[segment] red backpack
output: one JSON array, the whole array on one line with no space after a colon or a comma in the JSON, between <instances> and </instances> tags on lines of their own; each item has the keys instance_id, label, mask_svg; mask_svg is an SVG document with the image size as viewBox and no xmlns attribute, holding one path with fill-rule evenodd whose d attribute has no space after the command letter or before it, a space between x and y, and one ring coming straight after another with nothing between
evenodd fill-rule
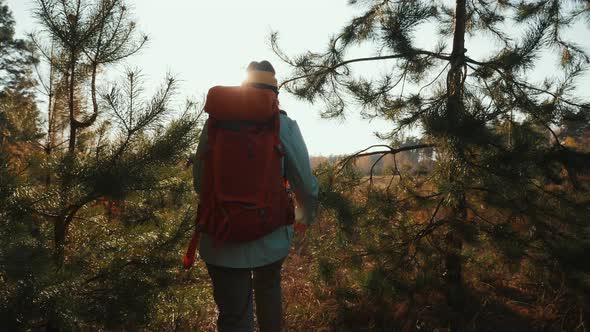
<instances>
[{"instance_id":1,"label":"red backpack","mask_svg":"<svg viewBox=\"0 0 590 332\"><path fill-rule=\"evenodd\" d=\"M194 262L196 249L201 231L213 237L214 246L219 247L225 242L241 242L252 241L270 233L282 226L292 224L294 220L293 202L286 189L287 185L283 172L283 151L279 141L280 123L278 101L273 91L250 87L217 87L209 90L205 107L205 111L210 115L207 124L208 136L207 147L199 157L204 163L200 201L197 212L196 227L184 261L185 268L190 268Z\"/></svg>"}]
</instances>

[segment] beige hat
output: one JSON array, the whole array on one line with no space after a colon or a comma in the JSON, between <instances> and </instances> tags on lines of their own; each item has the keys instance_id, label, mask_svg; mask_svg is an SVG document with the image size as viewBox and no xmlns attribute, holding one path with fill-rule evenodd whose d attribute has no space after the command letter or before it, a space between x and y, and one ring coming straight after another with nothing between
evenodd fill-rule
<instances>
[{"instance_id":1,"label":"beige hat","mask_svg":"<svg viewBox=\"0 0 590 332\"><path fill-rule=\"evenodd\" d=\"M262 84L277 88L278 84L277 80L275 76L275 72L274 68L270 62L264 60L259 62L254 61L249 64L247 68L247 77L243 84Z\"/></svg>"}]
</instances>

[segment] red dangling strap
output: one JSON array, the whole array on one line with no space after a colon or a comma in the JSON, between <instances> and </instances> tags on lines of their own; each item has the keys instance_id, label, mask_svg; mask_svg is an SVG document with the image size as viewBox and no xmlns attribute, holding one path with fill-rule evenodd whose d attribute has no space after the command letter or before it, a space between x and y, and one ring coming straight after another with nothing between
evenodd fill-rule
<instances>
[{"instance_id":1,"label":"red dangling strap","mask_svg":"<svg viewBox=\"0 0 590 332\"><path fill-rule=\"evenodd\" d=\"M186 269L190 269L193 265L195 261L196 251L200 238L200 232L196 229L195 229L188 248L183 260L184 268Z\"/></svg>"}]
</instances>

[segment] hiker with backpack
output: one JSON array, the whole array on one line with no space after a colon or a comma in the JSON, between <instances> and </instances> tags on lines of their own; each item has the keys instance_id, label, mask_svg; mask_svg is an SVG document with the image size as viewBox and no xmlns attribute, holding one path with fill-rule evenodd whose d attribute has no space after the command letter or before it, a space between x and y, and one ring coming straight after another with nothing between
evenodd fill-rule
<instances>
[{"instance_id":1,"label":"hiker with backpack","mask_svg":"<svg viewBox=\"0 0 590 332\"><path fill-rule=\"evenodd\" d=\"M312 173L307 149L297 124L279 109L277 82L273 66L267 61L251 62L247 68L247 78L240 87L213 87L208 93L205 109L209 116L200 138L193 166L194 187L200 198L195 231L184 262L187 269L194 263L197 246L211 278L214 298L219 310L218 331L253 331L253 297L256 304L256 315L260 331L280 331L282 321L281 268L290 248L295 228L302 230L314 222L317 208L318 184ZM298 207L297 220L295 220L294 199Z\"/></svg>"}]
</instances>

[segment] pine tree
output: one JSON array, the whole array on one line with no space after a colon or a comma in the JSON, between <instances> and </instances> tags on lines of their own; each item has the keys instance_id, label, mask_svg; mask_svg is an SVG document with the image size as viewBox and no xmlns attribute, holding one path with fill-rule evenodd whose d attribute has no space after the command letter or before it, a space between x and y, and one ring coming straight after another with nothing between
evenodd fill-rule
<instances>
[{"instance_id":1,"label":"pine tree","mask_svg":"<svg viewBox=\"0 0 590 332\"><path fill-rule=\"evenodd\" d=\"M188 102L180 111L174 106L179 82L169 74L151 97L144 95L145 80L139 70L131 69L116 83L103 79L109 68L139 51L147 38L137 32L126 2L121 0L78 0L64 2L60 0L37 0L35 14L44 29L32 39L51 73L41 81L48 98L47 138L36 137L35 161L27 172L12 168L6 160L10 153L0 156L0 223L0 278L4 287L0 293L0 323L11 331L43 328L47 330L138 330L152 325L178 324L178 319L197 311L198 301L193 305L182 304L184 296L195 295L187 290L177 291L175 282L181 267L179 258L191 225L195 198L185 163L196 144L200 123L197 102ZM167 309L174 308L173 318Z\"/></svg>"},{"instance_id":2,"label":"pine tree","mask_svg":"<svg viewBox=\"0 0 590 332\"><path fill-rule=\"evenodd\" d=\"M24 40L15 38L14 27L15 23L10 10L4 1L0 1L0 147L8 148L12 150L28 150L25 146L16 146L33 142L38 138L39 132L38 110L35 104L34 90L36 83L32 77L32 66L38 61L31 43ZM5 143L12 146L7 147Z\"/></svg>"},{"instance_id":3,"label":"pine tree","mask_svg":"<svg viewBox=\"0 0 590 332\"><path fill-rule=\"evenodd\" d=\"M8 86L15 86L21 81L22 77L27 75L30 70L29 66L37 61L32 47L30 43L22 39L15 38L15 22L11 12L4 0L1 0L0 5L0 85L4 88Z\"/></svg>"},{"instance_id":4,"label":"pine tree","mask_svg":"<svg viewBox=\"0 0 590 332\"><path fill-rule=\"evenodd\" d=\"M67 3L53 0L38 0L36 14L51 41L51 51L40 42L33 39L52 67L56 68L64 79L66 86L65 100L67 104L69 133L67 162L74 166L77 160L77 139L82 131L94 125L98 118L99 112L98 90L97 83L100 69L116 63L138 52L147 40L145 36L137 36L135 23L130 19L128 9L124 1L88 1L78 0ZM70 196L71 185L67 182L62 193L65 209L59 212L55 222L55 255L58 262L63 261L63 251L69 226L77 211L88 202L68 207L75 198ZM90 103L86 103L81 93L84 84L89 85ZM84 114L86 108L90 108L90 114ZM171 84L165 90L172 88ZM61 55L56 58L55 53Z\"/></svg>"},{"instance_id":5,"label":"pine tree","mask_svg":"<svg viewBox=\"0 0 590 332\"><path fill-rule=\"evenodd\" d=\"M579 180L578 175L590 166L590 156L563 145L556 132L565 119L587 122L590 104L575 95L578 80L588 67L590 59L584 50L566 36L567 27L586 24L590 16L588 1L539 0L535 1L485 1L481 0L433 1L370 1L350 0L363 11L331 38L324 52L307 52L292 58L280 50L277 33L271 34L271 44L276 54L293 68L293 73L281 85L297 97L313 102L319 100L326 102L325 117L336 117L357 106L366 118L378 117L392 121L392 131L380 137L397 143L413 128L419 128L424 143L400 148L393 145L381 145L378 151L362 151L345 160L371 155L394 155L403 151L435 148L436 164L428 178L436 185L430 190L425 190L424 183L403 175L397 170L392 174L400 178L398 188L379 195L370 190L365 206L345 206L350 217L367 215L372 207L377 215L366 226L376 229L368 240L367 257L380 257L381 263L373 276L381 276L381 282L396 284L395 278L379 269L384 264L397 263L396 271L409 262L415 267L428 267L439 249L447 303L454 313L450 319L451 330L464 329L467 298L465 290L465 243L472 245L478 239L488 237L509 257L516 260L530 259L558 274L565 273L567 282L572 288L588 294L587 273L588 267L580 253L588 248L588 184ZM538 83L529 81L532 72L539 69L539 58L544 53L555 54L559 59L558 77L549 77ZM497 46L487 58L475 58L471 53L468 36L492 39ZM391 72L377 77L354 72L358 63L390 64ZM329 176L324 195L325 205L339 209L333 195L342 195L344 189L330 182L339 177L336 171ZM438 31L439 43L428 48L417 47L420 32L428 31L429 25ZM375 54L357 58L348 58L349 53L375 48ZM391 245L376 246L390 227L396 230L387 239ZM482 206L502 212L489 221ZM519 222L526 224L527 232L516 232ZM416 217L425 208L432 209L426 217ZM413 197L414 204L409 207L407 197ZM417 246L422 258L416 259Z\"/></svg>"}]
</instances>

